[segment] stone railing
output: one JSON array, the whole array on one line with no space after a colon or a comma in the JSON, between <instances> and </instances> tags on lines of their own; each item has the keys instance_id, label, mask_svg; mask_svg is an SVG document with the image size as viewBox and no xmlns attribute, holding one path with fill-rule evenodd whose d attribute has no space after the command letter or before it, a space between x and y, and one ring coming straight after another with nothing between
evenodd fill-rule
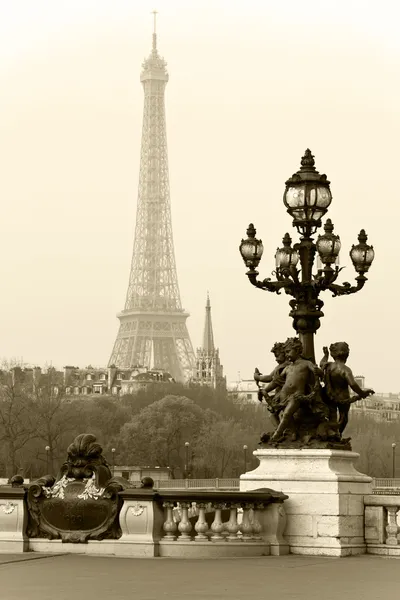
<instances>
[{"instance_id":1,"label":"stone railing","mask_svg":"<svg viewBox=\"0 0 400 600\"><path fill-rule=\"evenodd\" d=\"M396 478L373 478L373 493L377 495L385 495L400 494L400 479Z\"/></svg>"},{"instance_id":2,"label":"stone railing","mask_svg":"<svg viewBox=\"0 0 400 600\"><path fill-rule=\"evenodd\" d=\"M389 493L386 495L381 494L377 495L375 494L364 496L365 512L365 538L367 546L367 553L383 555L391 555L400 556L400 529L398 522L400 515L400 497Z\"/></svg>"},{"instance_id":3,"label":"stone railing","mask_svg":"<svg viewBox=\"0 0 400 600\"><path fill-rule=\"evenodd\" d=\"M240 480L237 478L223 478L201 479L192 479L179 479L157 480L154 481L154 488L162 490L171 489L198 489L211 490L215 489L226 490L239 490L240 484Z\"/></svg>"},{"instance_id":4,"label":"stone railing","mask_svg":"<svg viewBox=\"0 0 400 600\"><path fill-rule=\"evenodd\" d=\"M159 490L152 488L129 488L119 493L122 503L119 519L122 536L118 539L90 540L84 543L63 542L59 539L29 538L26 533L28 518L26 499L28 487L18 483L0 487L0 552L13 553L29 551L52 553L66 552L139 557L183 557L188 558L281 555L289 553L289 547L283 535L286 524L286 517L283 504L287 496L281 492L265 489L248 492L231 491Z\"/></svg>"},{"instance_id":5,"label":"stone railing","mask_svg":"<svg viewBox=\"0 0 400 600\"><path fill-rule=\"evenodd\" d=\"M289 547L283 536L286 523L286 517L282 502L288 497L281 493L266 489L251 492L213 491L132 490L128 489L119 495L125 500L119 517L123 535L117 543L126 546L126 553L135 556L152 556L196 558L205 557L280 555L289 553Z\"/></svg>"}]
</instances>

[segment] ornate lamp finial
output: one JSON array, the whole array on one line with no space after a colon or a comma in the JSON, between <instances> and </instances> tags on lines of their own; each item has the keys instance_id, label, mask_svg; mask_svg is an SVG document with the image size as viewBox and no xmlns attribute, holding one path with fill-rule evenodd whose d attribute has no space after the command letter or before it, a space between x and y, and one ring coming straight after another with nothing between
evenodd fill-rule
<instances>
[{"instance_id":1,"label":"ornate lamp finial","mask_svg":"<svg viewBox=\"0 0 400 600\"><path fill-rule=\"evenodd\" d=\"M333 232L334 227L332 222L330 218L328 218L325 223L324 228L325 233L330 234Z\"/></svg>"},{"instance_id":2,"label":"ornate lamp finial","mask_svg":"<svg viewBox=\"0 0 400 600\"><path fill-rule=\"evenodd\" d=\"M310 149L306 149L305 153L301 160L301 166L300 170L303 171L315 171L315 167L314 154L313 156Z\"/></svg>"}]
</instances>

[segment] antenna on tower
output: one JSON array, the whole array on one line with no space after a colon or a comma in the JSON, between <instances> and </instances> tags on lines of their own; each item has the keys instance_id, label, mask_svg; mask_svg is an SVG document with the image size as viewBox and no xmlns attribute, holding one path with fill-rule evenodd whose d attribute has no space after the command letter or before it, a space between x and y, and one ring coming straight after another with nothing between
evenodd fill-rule
<instances>
[{"instance_id":1,"label":"antenna on tower","mask_svg":"<svg viewBox=\"0 0 400 600\"><path fill-rule=\"evenodd\" d=\"M156 25L156 20L158 12L157 10L153 10L152 12L153 16L153 51L156 51L157 49L157 44Z\"/></svg>"}]
</instances>

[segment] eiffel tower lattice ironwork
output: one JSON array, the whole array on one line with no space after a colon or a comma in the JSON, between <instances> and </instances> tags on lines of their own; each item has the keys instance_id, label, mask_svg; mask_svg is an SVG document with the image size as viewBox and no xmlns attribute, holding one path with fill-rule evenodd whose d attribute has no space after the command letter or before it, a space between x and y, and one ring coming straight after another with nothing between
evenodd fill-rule
<instances>
[{"instance_id":1,"label":"eiffel tower lattice ironwork","mask_svg":"<svg viewBox=\"0 0 400 600\"><path fill-rule=\"evenodd\" d=\"M189 314L182 309L175 262L171 218L164 94L168 76L165 60L158 54L156 32L154 27L152 52L142 65L141 81L144 89L144 107L137 211L134 244L129 283L124 310L117 315L120 321L119 330L108 366L115 365L120 368L131 368L138 365L168 371L178 382L190 379L195 362L194 354L186 323Z\"/></svg>"}]
</instances>

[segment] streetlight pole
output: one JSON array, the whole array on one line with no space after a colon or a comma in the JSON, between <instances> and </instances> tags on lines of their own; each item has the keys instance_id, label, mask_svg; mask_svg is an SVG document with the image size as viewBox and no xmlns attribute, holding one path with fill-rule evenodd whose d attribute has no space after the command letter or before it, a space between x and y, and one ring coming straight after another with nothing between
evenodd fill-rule
<instances>
[{"instance_id":1,"label":"streetlight pole","mask_svg":"<svg viewBox=\"0 0 400 600\"><path fill-rule=\"evenodd\" d=\"M256 239L256 230L251 223L247 230L247 239L241 242L239 249L248 270L246 274L251 284L260 289L279 294L283 291L294 298L289 302L291 309L289 315L293 320L293 326L302 342L304 358L315 362L314 337L320 326L320 318L324 316L322 309L324 302L318 298L321 291L330 290L334 296L348 295L355 293L362 289L367 280L365 276L374 259L374 248L367 244L367 236L363 228L360 232L357 245L353 245L350 251L350 257L357 273L356 286L346 282L341 285L335 283L341 269L335 264L341 247L340 237L332 232L334 227L330 219L325 220L324 235L319 235L315 243L312 237L322 225L321 219L325 215L332 200L329 181L315 169L314 157L308 148L301 160L300 170L287 180L283 200L288 212L293 218L293 225L300 235L300 241L292 246L292 239L287 232L283 239L283 247L277 249L275 256L276 266L274 282L269 278L259 281L257 268L262 256L264 248L261 240ZM323 268L313 273L314 260L318 252ZM299 262L300 270L296 269Z\"/></svg>"},{"instance_id":2,"label":"streetlight pole","mask_svg":"<svg viewBox=\"0 0 400 600\"><path fill-rule=\"evenodd\" d=\"M49 474L49 456L50 446L46 445L48 446L45 446L46 456L46 474Z\"/></svg>"},{"instance_id":3,"label":"streetlight pole","mask_svg":"<svg viewBox=\"0 0 400 600\"><path fill-rule=\"evenodd\" d=\"M243 445L244 459L244 473L248 472L247 471L247 453L248 447L247 445Z\"/></svg>"},{"instance_id":4,"label":"streetlight pole","mask_svg":"<svg viewBox=\"0 0 400 600\"><path fill-rule=\"evenodd\" d=\"M396 460L396 453L395 455L396 448L396 444L394 441L392 444L392 476L393 480L395 478L396 468L395 462Z\"/></svg>"},{"instance_id":5,"label":"streetlight pole","mask_svg":"<svg viewBox=\"0 0 400 600\"><path fill-rule=\"evenodd\" d=\"M185 469L184 467L185 473L185 479L189 478L188 477L189 456L189 450L190 444L189 442L185 442Z\"/></svg>"},{"instance_id":6,"label":"streetlight pole","mask_svg":"<svg viewBox=\"0 0 400 600\"><path fill-rule=\"evenodd\" d=\"M112 474L114 477L115 471L115 455L116 449L114 448L111 449L112 455Z\"/></svg>"}]
</instances>

